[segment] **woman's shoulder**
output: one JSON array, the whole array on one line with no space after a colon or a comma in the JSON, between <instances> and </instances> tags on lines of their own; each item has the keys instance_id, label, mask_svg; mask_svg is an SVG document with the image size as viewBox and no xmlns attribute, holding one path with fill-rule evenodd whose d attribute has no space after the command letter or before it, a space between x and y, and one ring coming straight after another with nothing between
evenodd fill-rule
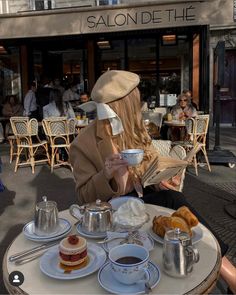
<instances>
[{"instance_id":1,"label":"woman's shoulder","mask_svg":"<svg viewBox=\"0 0 236 295\"><path fill-rule=\"evenodd\" d=\"M76 136L76 140L74 140L72 144L75 145L77 145L83 149L84 147L89 146L90 146L93 141L96 140L96 122L94 121L87 126L81 129L77 137Z\"/></svg>"}]
</instances>

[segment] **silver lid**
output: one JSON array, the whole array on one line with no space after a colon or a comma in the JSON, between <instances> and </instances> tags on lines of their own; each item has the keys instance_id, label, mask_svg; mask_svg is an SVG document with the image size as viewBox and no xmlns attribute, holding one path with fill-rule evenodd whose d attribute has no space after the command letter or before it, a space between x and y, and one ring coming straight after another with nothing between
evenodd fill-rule
<instances>
[{"instance_id":1,"label":"silver lid","mask_svg":"<svg viewBox=\"0 0 236 295\"><path fill-rule=\"evenodd\" d=\"M97 199L96 202L90 203L86 205L86 209L90 211L103 211L110 210L112 209L111 204L107 202L103 202L99 199Z\"/></svg>"}]
</instances>

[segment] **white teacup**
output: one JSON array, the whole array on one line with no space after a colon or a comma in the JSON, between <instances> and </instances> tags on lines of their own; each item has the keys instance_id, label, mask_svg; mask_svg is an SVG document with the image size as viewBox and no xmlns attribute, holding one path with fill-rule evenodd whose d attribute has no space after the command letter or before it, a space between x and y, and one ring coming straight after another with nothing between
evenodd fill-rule
<instances>
[{"instance_id":1,"label":"white teacup","mask_svg":"<svg viewBox=\"0 0 236 295\"><path fill-rule=\"evenodd\" d=\"M141 163L143 159L144 153L145 152L141 149L129 149L121 151L121 154L122 158L128 162L129 166L135 166Z\"/></svg>"},{"instance_id":2,"label":"white teacup","mask_svg":"<svg viewBox=\"0 0 236 295\"><path fill-rule=\"evenodd\" d=\"M113 277L122 284L129 285L136 283L147 283L150 279L150 274L148 270L149 253L144 247L134 244L126 244L120 245L115 247L110 250L109 255L111 270Z\"/></svg>"}]
</instances>

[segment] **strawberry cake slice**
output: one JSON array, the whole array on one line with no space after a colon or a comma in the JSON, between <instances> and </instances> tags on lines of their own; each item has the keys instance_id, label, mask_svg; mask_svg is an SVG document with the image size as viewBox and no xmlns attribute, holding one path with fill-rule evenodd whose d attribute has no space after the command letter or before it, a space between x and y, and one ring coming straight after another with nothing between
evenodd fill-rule
<instances>
[{"instance_id":1,"label":"strawberry cake slice","mask_svg":"<svg viewBox=\"0 0 236 295\"><path fill-rule=\"evenodd\" d=\"M60 262L64 265L70 266L74 266L78 265L82 263L86 260L87 256L87 240L82 237L74 235L71 235L61 241L59 245L59 252Z\"/></svg>"}]
</instances>

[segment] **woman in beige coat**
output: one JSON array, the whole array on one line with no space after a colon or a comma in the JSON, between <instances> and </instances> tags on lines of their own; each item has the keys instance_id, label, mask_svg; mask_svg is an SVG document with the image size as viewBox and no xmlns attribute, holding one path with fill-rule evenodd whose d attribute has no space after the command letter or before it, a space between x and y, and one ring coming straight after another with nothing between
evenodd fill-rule
<instances>
[{"instance_id":1,"label":"woman in beige coat","mask_svg":"<svg viewBox=\"0 0 236 295\"><path fill-rule=\"evenodd\" d=\"M137 87L139 83L139 76L133 73L124 71L108 71L99 78L94 87L91 94L92 99L97 103L97 119L93 122L88 127L83 129L71 145L70 152L70 158L76 182L76 188L79 204L92 202L98 199L105 201L118 196L127 195L143 195L144 202L176 209L184 205L189 207L202 223L207 224L191 205L186 200L182 193L176 191L176 188L179 184L179 177L174 177L173 179L161 182L159 187L149 187L144 189L141 185L140 179L152 159L157 155L151 144L151 140L145 128L142 118L141 111L140 94ZM135 168L129 168L126 161L121 158L120 153L122 149L135 148L144 149L144 158L142 163ZM235 269L224 256L222 267L222 275L227 281L232 289L236 287L234 281L234 273ZM227 246L219 239L223 256L227 250Z\"/></svg>"}]
</instances>

